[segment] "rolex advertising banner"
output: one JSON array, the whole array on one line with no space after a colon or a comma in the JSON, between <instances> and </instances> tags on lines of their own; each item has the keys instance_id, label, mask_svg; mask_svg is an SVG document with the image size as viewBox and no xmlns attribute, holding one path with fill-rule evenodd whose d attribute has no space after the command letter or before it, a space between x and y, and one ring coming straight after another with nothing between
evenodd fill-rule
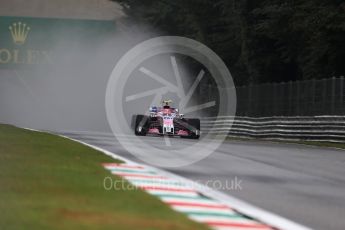
<instances>
[{"instance_id":1,"label":"rolex advertising banner","mask_svg":"<svg viewBox=\"0 0 345 230\"><path fill-rule=\"evenodd\" d=\"M115 21L89 20L63 19L30 18L28 17L0 17L0 69L14 69L27 68L32 66L53 64L58 54L63 52L66 54L69 50L63 50L65 46L60 44L66 44L79 47L84 46L89 48L92 47L103 38L108 36L115 31Z\"/></svg>"},{"instance_id":2,"label":"rolex advertising banner","mask_svg":"<svg viewBox=\"0 0 345 230\"><path fill-rule=\"evenodd\" d=\"M107 129L104 111L104 94L107 80L117 59L115 57L119 56L124 48L116 42L118 38L115 21L111 20L48 19L44 18L16 17L1 16L0 21L0 123L5 123L28 127L34 127L40 129L61 130L76 129Z\"/></svg>"}]
</instances>

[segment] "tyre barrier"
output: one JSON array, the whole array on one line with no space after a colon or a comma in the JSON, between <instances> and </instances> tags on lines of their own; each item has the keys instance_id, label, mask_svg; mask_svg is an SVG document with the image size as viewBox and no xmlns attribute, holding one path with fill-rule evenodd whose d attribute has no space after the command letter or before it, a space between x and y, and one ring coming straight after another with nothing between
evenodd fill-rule
<instances>
[{"instance_id":1,"label":"tyre barrier","mask_svg":"<svg viewBox=\"0 0 345 230\"><path fill-rule=\"evenodd\" d=\"M276 140L289 140L298 141L305 140L310 141L333 142L345 142L345 116L305 116L285 117L281 116L277 117L230 117L225 116L221 117L209 117L201 119L201 130L204 132L209 132L215 134L224 134L230 137L241 138L254 138Z\"/></svg>"}]
</instances>

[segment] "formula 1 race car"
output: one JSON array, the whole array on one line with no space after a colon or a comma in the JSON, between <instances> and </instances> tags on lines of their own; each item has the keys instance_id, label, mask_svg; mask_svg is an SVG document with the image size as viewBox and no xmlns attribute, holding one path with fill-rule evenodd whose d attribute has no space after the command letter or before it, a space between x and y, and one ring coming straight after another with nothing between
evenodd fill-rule
<instances>
[{"instance_id":1,"label":"formula 1 race car","mask_svg":"<svg viewBox=\"0 0 345 230\"><path fill-rule=\"evenodd\" d=\"M149 110L150 115L133 115L132 120L132 127L136 136L144 136L148 134L155 135L180 136L181 138L198 139L200 136L200 120L195 118L184 118L184 115L179 113L178 109L170 107L171 100L167 100L162 102L163 106L161 107L152 106Z\"/></svg>"}]
</instances>

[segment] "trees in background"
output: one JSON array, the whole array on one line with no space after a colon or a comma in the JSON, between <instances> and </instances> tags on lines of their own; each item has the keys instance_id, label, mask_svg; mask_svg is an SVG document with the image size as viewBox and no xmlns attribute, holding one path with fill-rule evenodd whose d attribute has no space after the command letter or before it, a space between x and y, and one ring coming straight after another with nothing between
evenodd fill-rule
<instances>
[{"instance_id":1,"label":"trees in background","mask_svg":"<svg viewBox=\"0 0 345 230\"><path fill-rule=\"evenodd\" d=\"M268 82L278 82L294 80L329 78L335 76L345 75L345 4L340 0L255 0L139 0L113 0L121 3L127 15L136 22L150 25L162 35L175 35L184 36L198 40L213 49L225 62L231 71L237 85Z\"/></svg>"}]
</instances>

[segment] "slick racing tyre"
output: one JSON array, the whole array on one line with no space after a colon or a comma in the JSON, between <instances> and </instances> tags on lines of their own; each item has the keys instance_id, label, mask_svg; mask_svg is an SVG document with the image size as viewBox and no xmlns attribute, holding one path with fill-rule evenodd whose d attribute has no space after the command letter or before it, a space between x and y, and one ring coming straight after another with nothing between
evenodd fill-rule
<instances>
[{"instance_id":1,"label":"slick racing tyre","mask_svg":"<svg viewBox=\"0 0 345 230\"><path fill-rule=\"evenodd\" d=\"M135 135L140 136L145 136L147 134L149 127L149 117L144 115L133 115L133 119L132 120L134 124L134 131Z\"/></svg>"},{"instance_id":2,"label":"slick racing tyre","mask_svg":"<svg viewBox=\"0 0 345 230\"><path fill-rule=\"evenodd\" d=\"M195 139L199 139L200 135L200 119L194 119L190 118L192 119L183 119L183 121L193 128L189 130L189 135L187 136L181 136L181 138Z\"/></svg>"}]
</instances>

